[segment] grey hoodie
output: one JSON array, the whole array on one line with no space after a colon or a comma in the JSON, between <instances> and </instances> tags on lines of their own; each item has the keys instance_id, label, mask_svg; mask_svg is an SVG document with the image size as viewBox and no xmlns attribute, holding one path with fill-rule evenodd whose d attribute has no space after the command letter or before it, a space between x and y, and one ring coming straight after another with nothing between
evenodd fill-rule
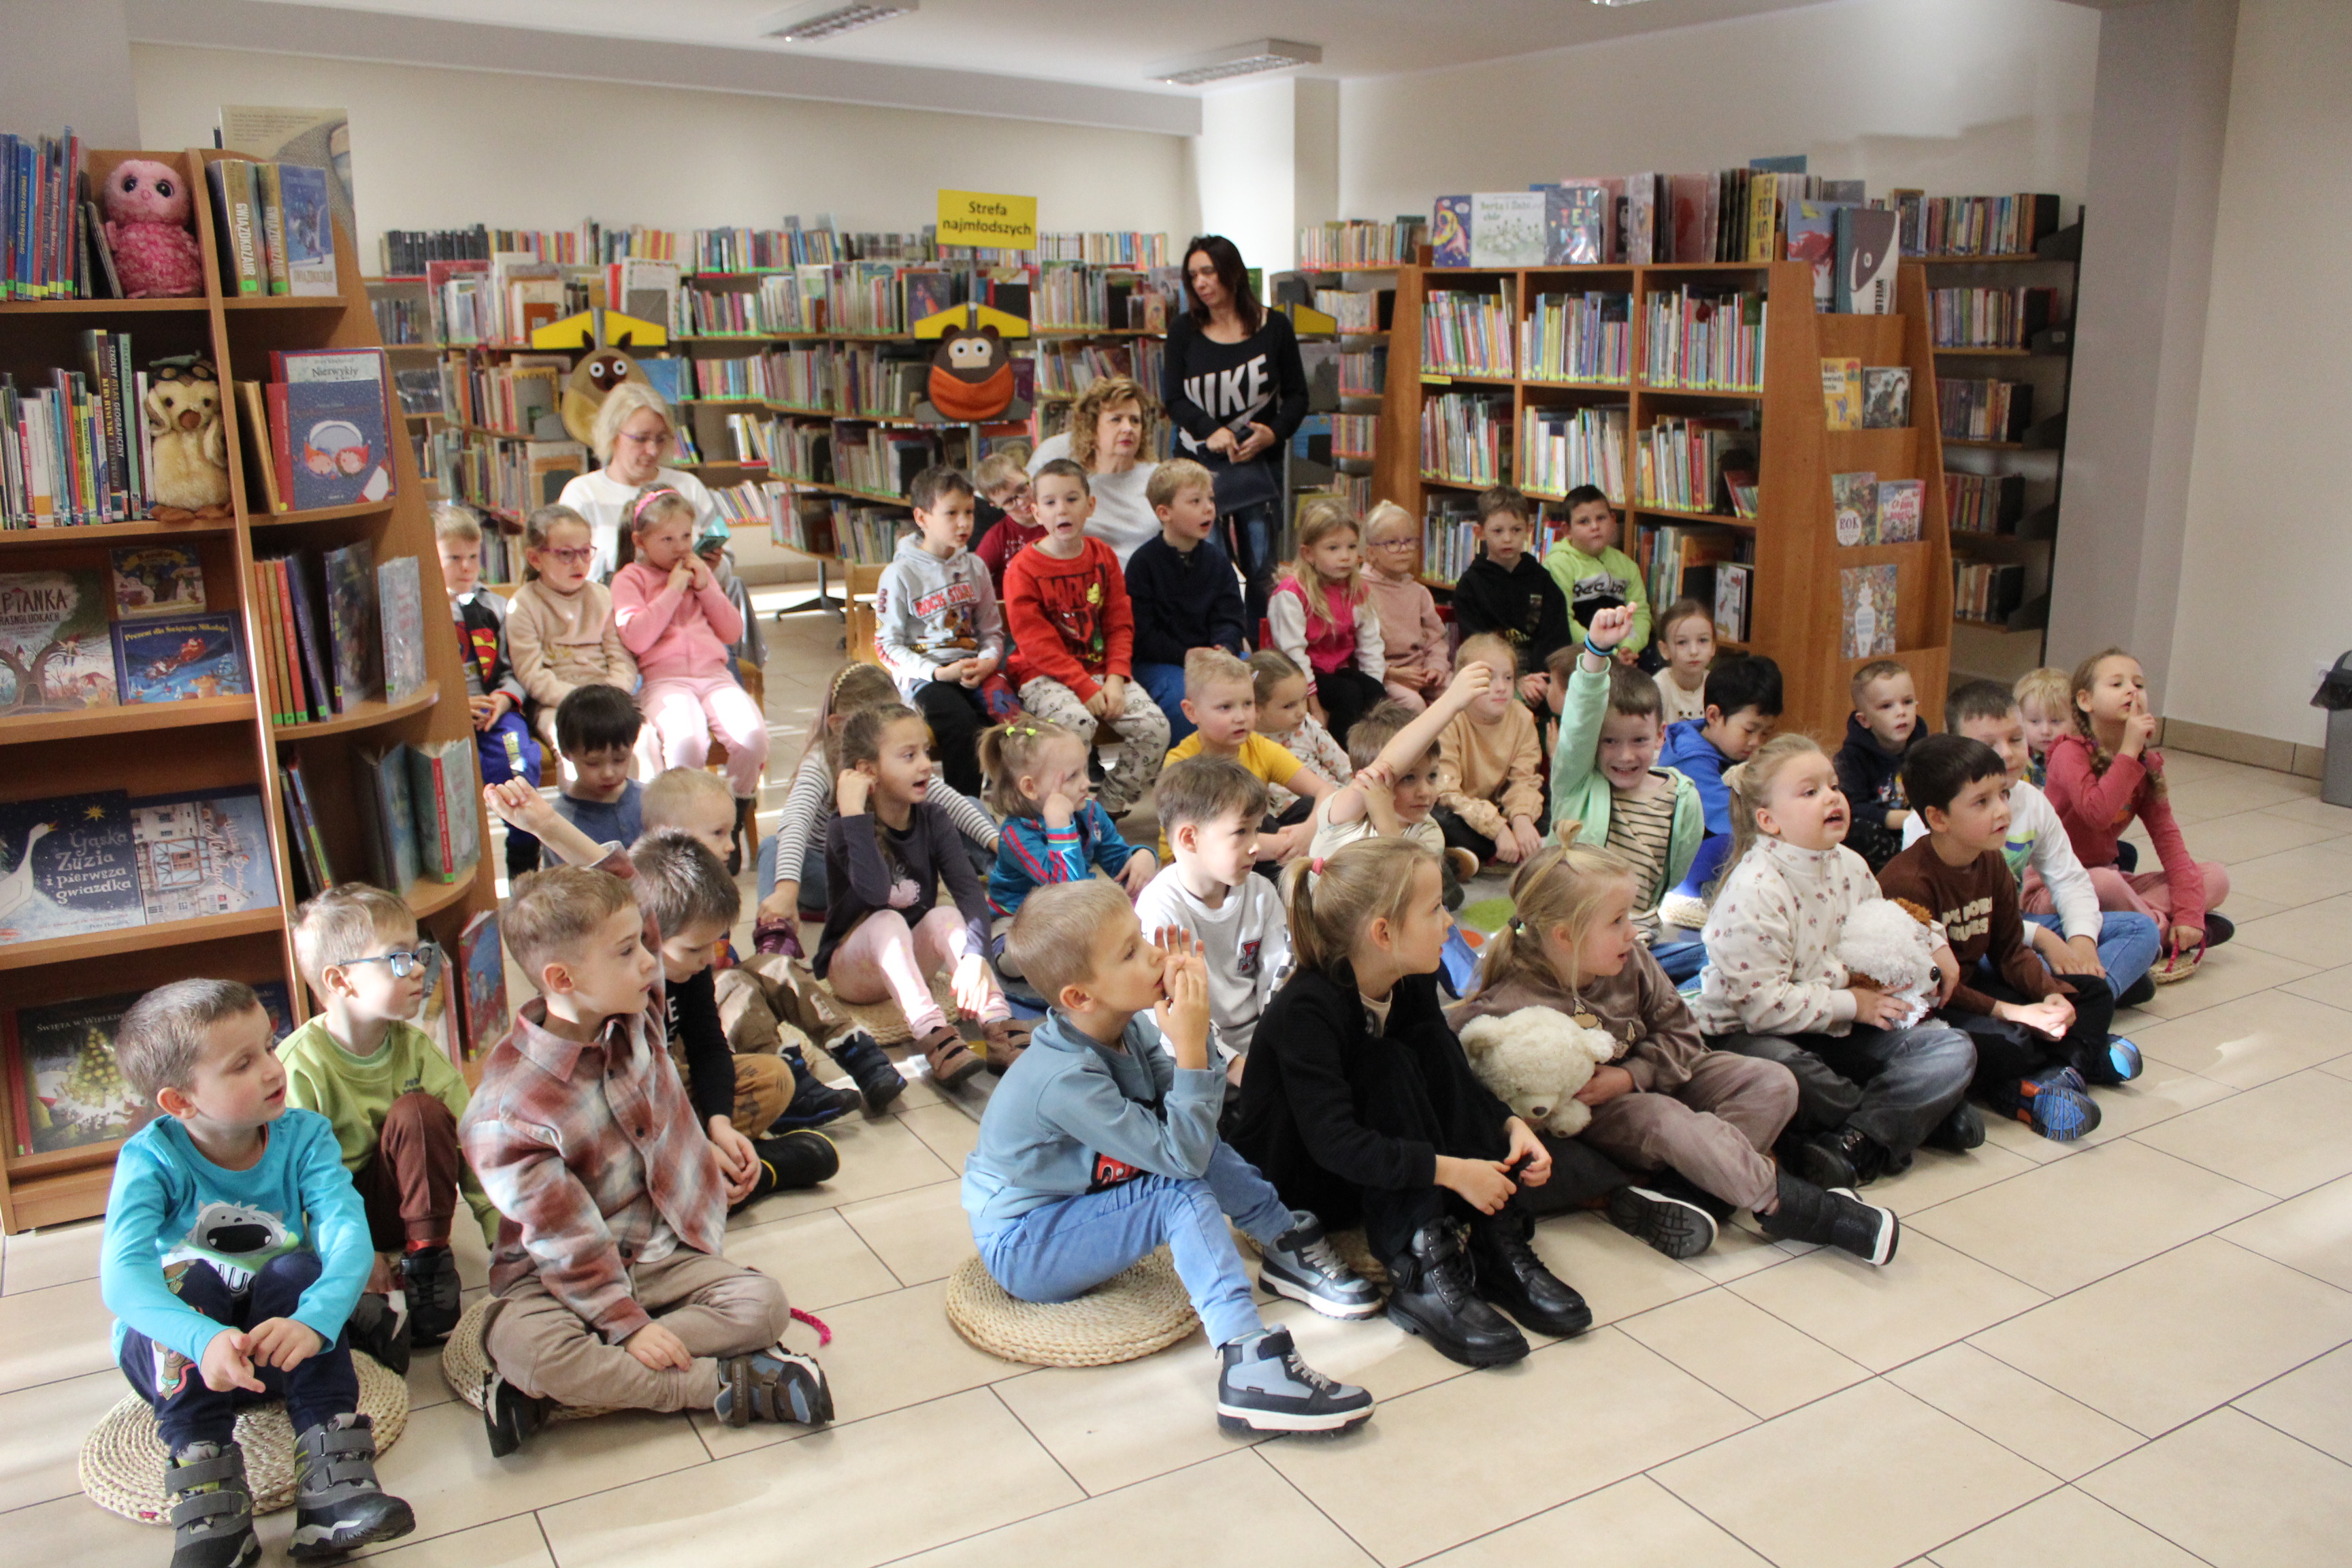
<instances>
[{"instance_id":1,"label":"grey hoodie","mask_svg":"<svg viewBox=\"0 0 2352 1568\"><path fill-rule=\"evenodd\" d=\"M994 655L1001 666L1006 647L1002 613L984 563L966 549L943 561L926 549L918 536L902 539L893 559L882 574L875 596L877 655L909 702L919 689L932 680L940 666L979 655Z\"/></svg>"},{"instance_id":2,"label":"grey hoodie","mask_svg":"<svg viewBox=\"0 0 2352 1568\"><path fill-rule=\"evenodd\" d=\"M1070 1196L1107 1190L1146 1173L1200 1180L1219 1141L1216 1125L1224 1097L1224 1074L1217 1068L1177 1069L1149 1015L1138 1015L1127 1026L1119 1050L1100 1045L1055 1010L1034 1030L1025 1051L993 1090L982 1121L977 1146L966 1160L961 1195L977 1239L992 1236L1031 1210Z\"/></svg>"}]
</instances>

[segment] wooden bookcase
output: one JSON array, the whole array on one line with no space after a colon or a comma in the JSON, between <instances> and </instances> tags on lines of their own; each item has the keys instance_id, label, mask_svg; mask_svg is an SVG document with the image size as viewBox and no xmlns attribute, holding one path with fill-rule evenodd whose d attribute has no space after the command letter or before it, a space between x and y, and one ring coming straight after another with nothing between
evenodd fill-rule
<instances>
[{"instance_id":1,"label":"wooden bookcase","mask_svg":"<svg viewBox=\"0 0 2352 1568\"><path fill-rule=\"evenodd\" d=\"M1433 490L1476 489L1423 477L1421 420L1423 397L1448 385L1510 394L1506 474L1520 474L1514 447L1522 413L1528 408L1630 404L1629 440L1662 417L1754 409L1760 415L1758 518L1672 511L1643 503L1631 452L1626 453L1627 503L1621 508L1621 546L1628 551L1643 522L1705 524L1741 531L1754 540L1750 641L1719 646L1769 655L1780 665L1786 685L1783 726L1833 742L1851 710L1850 677L1865 661L1842 652L1841 571L1890 563L1897 567L1896 657L1914 672L1927 722L1939 725L1951 658L1951 550L1940 477L1943 468L1923 268L1908 259L1898 269L1898 313L1871 317L1815 312L1810 264L1785 262L1472 269L1412 266L1400 270L1375 470L1375 494L1421 516ZM1511 376L1423 375L1422 305L1430 289L1478 287L1509 279L1519 321L1536 294L1598 289L1632 294L1633 359L1631 385L1561 383ZM1761 288L1768 297L1763 391L1757 393L1665 389L1646 384L1642 324L1649 297L1703 281ZM1829 476L1854 470L1925 480L1921 540L1895 545L1840 547L1835 536ZM1857 357L1868 364L1909 366L1914 384L1910 428L1830 432L1819 374L1822 357Z\"/></svg>"},{"instance_id":2,"label":"wooden bookcase","mask_svg":"<svg viewBox=\"0 0 2352 1568\"><path fill-rule=\"evenodd\" d=\"M194 149L182 153L91 151L84 164L95 184L127 158L151 159L178 168L191 188L206 287L204 296L163 300L65 300L0 304L0 365L28 384L55 367L79 365L79 333L90 328L130 332L139 365L175 353L204 353L221 380L234 516L177 526L152 521L89 527L0 531L0 571L105 567L112 545L182 540L194 546L204 565L208 611L241 611L251 685L263 693L261 622L245 590L256 554L369 541L378 561L407 554L419 559L427 615L427 687L415 698L301 726L273 726L256 695L0 719L0 792L14 800L119 788L135 796L244 785L259 789L273 832L278 908L0 947L0 1004L11 1008L143 989L192 975L284 984L299 1015L307 1009L289 931L294 892L277 767L299 756L310 779L331 861L346 875L366 867L364 828L355 808L351 752L357 742L445 741L471 735L457 637L429 635L446 600L423 489L407 441L392 440L396 491L383 503L275 514L246 484L246 438L234 403L235 380L268 380L271 350L379 345L351 235L335 232L340 294L317 298L240 298L222 291L203 163L232 154ZM117 1144L16 1156L11 1136L0 1163L0 1228L9 1233L102 1214ZM496 900L488 831L483 857L470 877L451 885L423 881L404 890L425 932L452 952L463 924ZM0 1126L21 1085L0 1080Z\"/></svg>"}]
</instances>

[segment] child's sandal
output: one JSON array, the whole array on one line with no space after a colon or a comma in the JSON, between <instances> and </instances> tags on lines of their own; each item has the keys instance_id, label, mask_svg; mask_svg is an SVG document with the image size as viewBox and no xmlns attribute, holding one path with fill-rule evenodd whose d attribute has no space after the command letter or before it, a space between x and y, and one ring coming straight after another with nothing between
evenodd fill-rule
<instances>
[{"instance_id":1,"label":"child's sandal","mask_svg":"<svg viewBox=\"0 0 2352 1568\"><path fill-rule=\"evenodd\" d=\"M984 1020L981 1026L988 1072L1001 1077L1024 1051L1034 1030L1034 1024L1009 1019Z\"/></svg>"},{"instance_id":2,"label":"child's sandal","mask_svg":"<svg viewBox=\"0 0 2352 1568\"><path fill-rule=\"evenodd\" d=\"M953 1089L969 1080L982 1070L982 1062L969 1050L954 1026L943 1025L915 1041L915 1047L925 1056L933 1080L942 1087Z\"/></svg>"},{"instance_id":3,"label":"child's sandal","mask_svg":"<svg viewBox=\"0 0 2352 1568\"><path fill-rule=\"evenodd\" d=\"M2162 954L2147 972L2148 977L2154 984L2160 985L2172 984L2189 978L2200 965L2205 951L2204 944L2200 942L2180 947Z\"/></svg>"}]
</instances>

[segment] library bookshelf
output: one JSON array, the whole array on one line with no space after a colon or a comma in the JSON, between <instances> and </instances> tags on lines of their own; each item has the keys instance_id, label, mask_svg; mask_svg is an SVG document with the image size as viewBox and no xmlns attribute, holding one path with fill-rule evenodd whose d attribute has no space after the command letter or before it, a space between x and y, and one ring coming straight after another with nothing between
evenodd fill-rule
<instances>
[{"instance_id":1,"label":"library bookshelf","mask_svg":"<svg viewBox=\"0 0 2352 1568\"><path fill-rule=\"evenodd\" d=\"M1816 312L1810 263L1722 263L1478 269L1412 266L1400 269L1375 467L1374 494L1425 517L1433 495L1483 489L1423 475L1422 405L1428 395L1456 387L1509 396L1501 473L1518 483L1522 473L1513 444L1528 408L1626 407L1625 499L1618 504L1622 547L1633 555L1642 528L1659 523L1721 528L1752 543L1751 637L1718 647L1773 657L1785 675L1785 727L1833 741L1851 710L1850 676L1868 659L1844 653L1840 573L1852 568L1893 564L1896 570L1896 632L1893 654L1914 672L1927 723L1938 725L1951 661L1951 548L1940 476L1943 467L1923 268L1907 258L1899 267L1895 314L1864 316ZM1514 302L1514 331L1537 294L1601 291L1631 295L1631 374L1626 383L1560 383L1509 374L1467 376L1423 372L1423 309L1432 289L1499 292L1508 283ZM1735 285L1766 294L1762 389L1752 391L1686 389L1652 384L1640 326L1651 297L1701 284ZM1757 412L1759 468L1757 517L1667 510L1642 500L1631 444L1660 418L1738 412ZM1925 481L1919 541L1843 547L1837 542L1829 477L1861 470ZM1912 372L1911 426L1902 429L1829 431L1819 369L1822 357L1854 357L1870 365L1906 365ZM1558 500L1530 488L1531 499Z\"/></svg>"},{"instance_id":2,"label":"library bookshelf","mask_svg":"<svg viewBox=\"0 0 2352 1568\"><path fill-rule=\"evenodd\" d=\"M256 695L0 719L0 796L26 799L111 788L140 795L240 787L258 789L271 826L278 907L0 947L0 998L11 1008L138 991L195 975L284 984L299 1016L308 1011L289 929L295 894L278 768L301 760L331 862L345 868L366 865L365 831L353 797L351 748L361 742L430 742L471 734L456 637L427 637L427 684L415 698L300 726L273 726ZM240 613L251 686L267 690L256 651L268 646L247 589L257 551L339 547L364 538L379 561L407 554L419 559L429 627L444 595L424 489L407 442L392 441L396 489L381 504L271 513L257 481L248 485L248 442L230 394L222 398L233 516L180 525L157 521L0 531L0 571L106 568L108 548L123 542L187 542L202 562L208 610ZM221 386L268 377L271 350L380 347L351 235L335 231L339 294L312 299L223 294L209 202L193 204L206 285L203 296L163 300L90 300L0 304L0 366L29 383L79 361L79 333L91 328L130 332L140 365L173 353L202 353L215 366ZM0 1147L0 1229L13 1232L102 1214L118 1144L18 1155L12 1133ZM464 923L496 902L492 858L486 852L470 875L453 884L423 881L404 890L425 932L452 953ZM89 151L84 166L95 185L125 159L150 159L177 168L194 192L206 189L201 165L229 154L194 149L179 153ZM0 1128L11 1124L21 1084L0 1078Z\"/></svg>"}]
</instances>

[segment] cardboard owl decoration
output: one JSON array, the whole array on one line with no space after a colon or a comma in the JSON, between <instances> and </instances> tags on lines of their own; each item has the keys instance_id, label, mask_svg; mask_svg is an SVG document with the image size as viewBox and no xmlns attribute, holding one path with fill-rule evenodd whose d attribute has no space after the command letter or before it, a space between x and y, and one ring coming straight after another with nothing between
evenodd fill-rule
<instances>
[{"instance_id":1,"label":"cardboard owl decoration","mask_svg":"<svg viewBox=\"0 0 2352 1568\"><path fill-rule=\"evenodd\" d=\"M933 357L928 381L928 397L918 404L918 417L971 424L1027 416L1028 403L1016 397L1013 359L995 325L988 325L974 331L957 326L947 329Z\"/></svg>"},{"instance_id":2,"label":"cardboard owl decoration","mask_svg":"<svg viewBox=\"0 0 2352 1568\"><path fill-rule=\"evenodd\" d=\"M598 412L606 396L625 381L651 385L650 378L633 358L617 348L600 348L583 355L566 380L561 399L561 413L567 434L584 445L593 445L593 430Z\"/></svg>"},{"instance_id":3,"label":"cardboard owl decoration","mask_svg":"<svg viewBox=\"0 0 2352 1568\"><path fill-rule=\"evenodd\" d=\"M625 350L667 347L669 339L664 326L600 307L594 307L538 328L531 334L531 345L538 350L577 353L583 355L565 384L560 401L560 413L567 434L584 445L592 445L595 416L605 397L623 382L631 381L662 390Z\"/></svg>"}]
</instances>

